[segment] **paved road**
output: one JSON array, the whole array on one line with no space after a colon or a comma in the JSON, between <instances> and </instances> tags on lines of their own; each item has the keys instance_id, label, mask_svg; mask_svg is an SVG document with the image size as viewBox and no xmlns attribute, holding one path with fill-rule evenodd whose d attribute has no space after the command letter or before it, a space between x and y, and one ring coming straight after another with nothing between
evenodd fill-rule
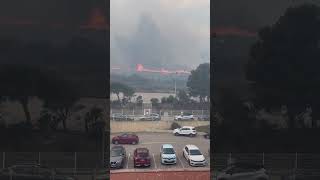
<instances>
[{"instance_id":1,"label":"paved road","mask_svg":"<svg viewBox=\"0 0 320 180\"><path fill-rule=\"evenodd\" d=\"M183 169L188 168L197 169L210 168L210 160L208 151L210 145L210 141L199 135L196 137L175 136L170 133L138 133L139 138L140 140L139 144L135 145L123 145L126 149L127 154L127 158L125 166L125 169L134 169L133 162L133 158L132 154L137 147L144 147L148 148L152 156L152 166L148 169L152 170L157 169ZM193 144L197 146L201 151L207 159L208 163L205 167L191 167L183 156L182 151L183 147L187 144ZM160 156L160 145L168 143L173 145L177 153L178 160L176 165L161 165ZM111 134L111 138L116 135L118 134ZM117 171L116 169L112 171ZM115 145L111 145L111 147L113 146Z\"/></svg>"},{"instance_id":2,"label":"paved road","mask_svg":"<svg viewBox=\"0 0 320 180\"><path fill-rule=\"evenodd\" d=\"M115 173L111 173L110 178L110 179L115 180L124 180L122 179L131 180L209 180L210 178L210 173L207 169L207 171L170 171L142 172L135 172Z\"/></svg>"}]
</instances>

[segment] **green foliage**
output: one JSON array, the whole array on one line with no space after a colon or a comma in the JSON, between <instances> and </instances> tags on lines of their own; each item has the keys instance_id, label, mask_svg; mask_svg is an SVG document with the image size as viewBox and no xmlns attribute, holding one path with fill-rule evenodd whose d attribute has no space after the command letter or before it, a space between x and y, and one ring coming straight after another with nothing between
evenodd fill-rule
<instances>
[{"instance_id":1,"label":"green foliage","mask_svg":"<svg viewBox=\"0 0 320 180\"><path fill-rule=\"evenodd\" d=\"M157 98L152 98L150 99L152 106L157 107L159 106L159 99Z\"/></svg>"},{"instance_id":2,"label":"green foliage","mask_svg":"<svg viewBox=\"0 0 320 180\"><path fill-rule=\"evenodd\" d=\"M131 102L131 98L133 97L135 93L134 89L124 84L117 82L112 82L110 86L110 89L111 93L116 94L118 98L118 102L123 105L125 105L129 102ZM122 101L120 98L120 93L124 94L123 95Z\"/></svg>"},{"instance_id":3,"label":"green foliage","mask_svg":"<svg viewBox=\"0 0 320 180\"><path fill-rule=\"evenodd\" d=\"M136 102L138 106L142 106L143 102L142 96L141 95L136 98Z\"/></svg>"},{"instance_id":4,"label":"green foliage","mask_svg":"<svg viewBox=\"0 0 320 180\"><path fill-rule=\"evenodd\" d=\"M200 64L196 69L191 72L191 74L188 79L187 84L188 89L190 93L190 96L195 97L199 97L201 102L204 102L206 98L209 99L210 95L210 64L208 63L203 63L205 64Z\"/></svg>"},{"instance_id":5,"label":"green foliage","mask_svg":"<svg viewBox=\"0 0 320 180\"><path fill-rule=\"evenodd\" d=\"M85 122L85 126L86 132L90 132L89 131L94 129L99 128L98 125L100 120L101 122L103 121L102 116L103 118L103 110L100 108L96 107L92 107L85 115L85 119L84 117Z\"/></svg>"},{"instance_id":6,"label":"green foliage","mask_svg":"<svg viewBox=\"0 0 320 180\"><path fill-rule=\"evenodd\" d=\"M254 88L257 95L257 103L266 106L279 106L279 104L287 104L292 106L303 105L310 102L319 104L320 100L319 92L320 88L320 72L318 68L320 56L319 50L320 30L320 8L315 5L304 4L300 6L287 9L284 15L280 17L278 21L272 26L262 28L259 32L259 39L252 47L250 53L251 57L247 65L247 79L254 82Z\"/></svg>"},{"instance_id":7,"label":"green foliage","mask_svg":"<svg viewBox=\"0 0 320 180\"><path fill-rule=\"evenodd\" d=\"M171 130L178 129L176 128L181 128L181 127L177 122L173 122L171 125Z\"/></svg>"},{"instance_id":8,"label":"green foliage","mask_svg":"<svg viewBox=\"0 0 320 180\"><path fill-rule=\"evenodd\" d=\"M177 93L177 99L178 99L180 103L185 104L189 103L190 102L190 98L186 91L182 90L179 90Z\"/></svg>"}]
</instances>

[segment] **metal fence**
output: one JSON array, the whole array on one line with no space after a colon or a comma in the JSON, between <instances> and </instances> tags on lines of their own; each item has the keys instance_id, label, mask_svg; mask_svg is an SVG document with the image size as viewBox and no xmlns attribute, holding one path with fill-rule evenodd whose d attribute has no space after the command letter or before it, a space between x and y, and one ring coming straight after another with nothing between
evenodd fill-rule
<instances>
[{"instance_id":1,"label":"metal fence","mask_svg":"<svg viewBox=\"0 0 320 180\"><path fill-rule=\"evenodd\" d=\"M63 175L73 177L77 177L77 179L84 179L93 180L108 179L108 169L104 167L105 163L101 152L3 152L0 156L1 164L1 169L5 169L12 166L16 165L31 164L36 164L45 166L49 168L57 174L55 175ZM13 173L9 173L7 177L11 179L18 175ZM54 175L49 177L53 180L55 179Z\"/></svg>"},{"instance_id":2,"label":"metal fence","mask_svg":"<svg viewBox=\"0 0 320 180\"><path fill-rule=\"evenodd\" d=\"M14 165L21 164L35 164L44 165L51 168L60 168L73 169L77 172L77 169L83 169L102 168L104 167L103 160L103 156L101 152L1 152L0 159L2 164L2 168L6 168Z\"/></svg>"},{"instance_id":3,"label":"metal fence","mask_svg":"<svg viewBox=\"0 0 320 180\"><path fill-rule=\"evenodd\" d=\"M219 153L213 155L213 167L219 170L225 167L230 163L234 161L238 161L259 164L263 165L267 169L312 169L316 168L320 169L320 154L304 153L285 153L287 154L279 153L257 153L251 154L253 153L248 154L242 153Z\"/></svg>"},{"instance_id":4,"label":"metal fence","mask_svg":"<svg viewBox=\"0 0 320 180\"><path fill-rule=\"evenodd\" d=\"M195 116L208 115L210 115L210 110L202 109L204 110L186 110L180 109L182 110L163 109L160 110L156 109L151 109L151 112L149 113L156 113L161 115L162 116L166 116L166 115L171 117L176 115L180 115L182 113L180 112L192 114ZM111 115L116 113L123 114L131 116L139 116L144 115L144 109L111 109L110 112Z\"/></svg>"},{"instance_id":5,"label":"metal fence","mask_svg":"<svg viewBox=\"0 0 320 180\"><path fill-rule=\"evenodd\" d=\"M217 173L223 169L229 164L233 162L244 162L263 165L267 171L270 176L276 176L281 178L290 176L302 175L305 177L309 177L320 176L320 168L320 154L304 153L215 153L212 158L213 159L211 164L214 171L215 172L213 177L216 177Z\"/></svg>"}]
</instances>

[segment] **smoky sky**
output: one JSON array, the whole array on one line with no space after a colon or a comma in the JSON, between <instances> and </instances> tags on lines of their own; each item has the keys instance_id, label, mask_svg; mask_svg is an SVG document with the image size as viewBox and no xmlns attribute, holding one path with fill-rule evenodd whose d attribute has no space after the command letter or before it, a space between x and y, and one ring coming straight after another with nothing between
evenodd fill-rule
<instances>
[{"instance_id":1,"label":"smoky sky","mask_svg":"<svg viewBox=\"0 0 320 180\"><path fill-rule=\"evenodd\" d=\"M213 9L211 9L212 13L213 22L212 27L215 28L230 27L252 31L256 31L260 28L264 26L274 24L280 16L284 14L285 10L289 7L298 5L304 3L315 3L319 4L320 1L314 0L216 0L212 2Z\"/></svg>"},{"instance_id":2,"label":"smoky sky","mask_svg":"<svg viewBox=\"0 0 320 180\"><path fill-rule=\"evenodd\" d=\"M95 10L99 9L103 14L108 19L106 11L106 0L29 0L25 1L17 0L1 0L0 5L0 25L21 24L34 24L43 25L54 24L58 24L65 27L78 27L83 24L90 19L90 14L92 14Z\"/></svg>"},{"instance_id":3,"label":"smoky sky","mask_svg":"<svg viewBox=\"0 0 320 180\"><path fill-rule=\"evenodd\" d=\"M132 67L139 63L153 67L163 67L167 68L174 67L179 67L194 68L204 62L209 62L210 36L210 0L181 0L177 1L167 0L110 0L111 14L110 31L111 45L111 65L120 66Z\"/></svg>"}]
</instances>

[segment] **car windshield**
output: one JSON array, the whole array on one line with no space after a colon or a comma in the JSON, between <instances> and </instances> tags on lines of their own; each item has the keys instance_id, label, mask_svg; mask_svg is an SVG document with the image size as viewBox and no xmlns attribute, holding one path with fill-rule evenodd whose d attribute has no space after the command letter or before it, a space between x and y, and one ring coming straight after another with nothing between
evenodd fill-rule
<instances>
[{"instance_id":1,"label":"car windshield","mask_svg":"<svg viewBox=\"0 0 320 180\"><path fill-rule=\"evenodd\" d=\"M140 157L148 157L149 155L148 150L144 149L141 149L137 150L137 155Z\"/></svg>"},{"instance_id":2,"label":"car windshield","mask_svg":"<svg viewBox=\"0 0 320 180\"><path fill-rule=\"evenodd\" d=\"M163 154L174 154L175 153L173 149L174 148L164 148L163 150Z\"/></svg>"},{"instance_id":3,"label":"car windshield","mask_svg":"<svg viewBox=\"0 0 320 180\"><path fill-rule=\"evenodd\" d=\"M116 149L118 150L112 150L110 153L112 158L113 157L121 156L122 152L120 149Z\"/></svg>"},{"instance_id":4,"label":"car windshield","mask_svg":"<svg viewBox=\"0 0 320 180\"><path fill-rule=\"evenodd\" d=\"M190 150L190 155L202 155L200 151L196 149L192 150Z\"/></svg>"}]
</instances>

